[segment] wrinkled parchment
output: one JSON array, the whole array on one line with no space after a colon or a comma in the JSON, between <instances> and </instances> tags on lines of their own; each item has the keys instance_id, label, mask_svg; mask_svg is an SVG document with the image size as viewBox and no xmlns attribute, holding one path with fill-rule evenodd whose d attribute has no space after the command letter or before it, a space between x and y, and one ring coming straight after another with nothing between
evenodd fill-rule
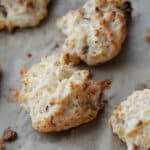
<instances>
[{"instance_id":1,"label":"wrinkled parchment","mask_svg":"<svg viewBox=\"0 0 150 150\"><path fill-rule=\"evenodd\" d=\"M53 0L49 7L49 16L39 27L32 29L17 30L11 34L4 31L0 32L0 63L3 69L3 79L1 85L0 96L1 94L0 103L0 133L9 126L16 130L19 136L17 141L6 145L7 150L80 150L126 150L125 144L123 144L117 137L113 135L111 130L107 122L110 115L115 105L124 100L136 89L148 88L150 84L150 43L143 38L148 32L147 30L150 25L150 21L149 17L150 11L150 0L132 0L134 9L132 22L129 27L128 33L128 37L119 56L113 60L103 65L100 65L96 67L90 67L95 79L112 79L112 86L104 95L105 98L109 100L109 102L104 111L99 113L97 120L65 132L49 134L41 134L36 132L31 126L31 122L29 117L24 110L20 109L19 105L13 102L11 96L10 96L12 88L21 86L20 81L20 74L19 76L20 68L24 65L28 67L33 63L40 61L40 57L46 54L59 53L61 50L61 46L65 37L60 33L56 27L55 22L57 16L61 16L71 8L77 8L83 4L87 0ZM85 65L81 65L80 68L89 68ZM27 57L32 53L32 57Z\"/></svg>"}]
</instances>

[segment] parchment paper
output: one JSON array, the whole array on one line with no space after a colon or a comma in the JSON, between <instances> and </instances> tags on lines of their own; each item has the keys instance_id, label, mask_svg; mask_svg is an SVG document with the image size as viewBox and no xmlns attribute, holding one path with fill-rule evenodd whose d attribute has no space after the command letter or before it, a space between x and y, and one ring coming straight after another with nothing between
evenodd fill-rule
<instances>
[{"instance_id":1,"label":"parchment paper","mask_svg":"<svg viewBox=\"0 0 150 150\"><path fill-rule=\"evenodd\" d=\"M3 76L0 93L1 96L0 101L0 133L9 126L16 130L19 136L17 141L6 145L6 150L126 150L125 144L120 141L118 137L114 136L107 122L115 105L124 100L136 89L141 89L149 86L150 74L150 43L145 40L144 37L148 32L147 30L150 25L150 21L149 17L150 13L150 0L132 0L134 10L133 13L133 18L128 31L128 37L119 56L118 56L113 60L105 64L94 67L90 67L95 79L112 79L112 87L105 93L104 97L110 100L104 111L100 112L97 119L90 123L61 133L45 134L41 134L35 131L31 126L30 118L26 112L20 108L19 104L14 103L11 98L11 88L20 87L20 68L25 65L28 67L32 64L40 61L42 55L56 53L61 51L61 46L65 38L58 30L55 25L55 20L57 16L61 16L70 9L80 7L87 0L52 0L52 1L49 7L49 17L38 27L31 29L17 30L12 34L4 31L0 32L0 63L3 69ZM79 68L89 68L85 65L80 65ZM33 54L31 58L26 57L29 53Z\"/></svg>"}]
</instances>

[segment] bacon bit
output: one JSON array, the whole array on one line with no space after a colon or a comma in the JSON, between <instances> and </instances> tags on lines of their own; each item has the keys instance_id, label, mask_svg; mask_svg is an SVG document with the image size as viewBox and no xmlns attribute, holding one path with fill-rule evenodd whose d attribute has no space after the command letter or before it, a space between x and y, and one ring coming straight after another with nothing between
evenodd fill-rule
<instances>
[{"instance_id":1,"label":"bacon bit","mask_svg":"<svg viewBox=\"0 0 150 150\"><path fill-rule=\"evenodd\" d=\"M102 89L106 89L109 88L112 82L109 78L108 80L106 80L102 81Z\"/></svg>"},{"instance_id":2,"label":"bacon bit","mask_svg":"<svg viewBox=\"0 0 150 150\"><path fill-rule=\"evenodd\" d=\"M63 57L64 63L69 64L71 60L70 55L67 53L63 55Z\"/></svg>"},{"instance_id":3,"label":"bacon bit","mask_svg":"<svg viewBox=\"0 0 150 150\"><path fill-rule=\"evenodd\" d=\"M98 36L100 32L97 28L95 31L95 36Z\"/></svg>"},{"instance_id":4,"label":"bacon bit","mask_svg":"<svg viewBox=\"0 0 150 150\"><path fill-rule=\"evenodd\" d=\"M20 70L20 75L23 76L27 73L27 70L25 66Z\"/></svg>"},{"instance_id":5,"label":"bacon bit","mask_svg":"<svg viewBox=\"0 0 150 150\"><path fill-rule=\"evenodd\" d=\"M97 7L95 8L96 12L99 12L101 10Z\"/></svg>"},{"instance_id":6,"label":"bacon bit","mask_svg":"<svg viewBox=\"0 0 150 150\"><path fill-rule=\"evenodd\" d=\"M69 63L77 64L81 61L80 60L77 56L73 56L67 53L65 53L65 55L64 53L62 57L65 64L71 64Z\"/></svg>"},{"instance_id":7,"label":"bacon bit","mask_svg":"<svg viewBox=\"0 0 150 150\"><path fill-rule=\"evenodd\" d=\"M47 112L49 108L48 104L45 109Z\"/></svg>"},{"instance_id":8,"label":"bacon bit","mask_svg":"<svg viewBox=\"0 0 150 150\"><path fill-rule=\"evenodd\" d=\"M83 85L83 90L86 90L89 86L91 84L84 82Z\"/></svg>"},{"instance_id":9,"label":"bacon bit","mask_svg":"<svg viewBox=\"0 0 150 150\"><path fill-rule=\"evenodd\" d=\"M137 127L142 125L144 123L140 120L139 120L136 125Z\"/></svg>"},{"instance_id":10,"label":"bacon bit","mask_svg":"<svg viewBox=\"0 0 150 150\"><path fill-rule=\"evenodd\" d=\"M4 141L8 142L13 141L15 141L17 138L17 132L13 131L11 128L7 128L3 133L3 137L2 135Z\"/></svg>"},{"instance_id":11,"label":"bacon bit","mask_svg":"<svg viewBox=\"0 0 150 150\"><path fill-rule=\"evenodd\" d=\"M87 45L85 46L84 46L82 50L84 55L85 54L89 51L89 46Z\"/></svg>"}]
</instances>

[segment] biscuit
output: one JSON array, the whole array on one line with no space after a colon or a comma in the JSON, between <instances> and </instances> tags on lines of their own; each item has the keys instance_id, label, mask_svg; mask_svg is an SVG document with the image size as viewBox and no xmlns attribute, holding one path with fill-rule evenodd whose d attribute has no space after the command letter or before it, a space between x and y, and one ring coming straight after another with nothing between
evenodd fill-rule
<instances>
[{"instance_id":1,"label":"biscuit","mask_svg":"<svg viewBox=\"0 0 150 150\"><path fill-rule=\"evenodd\" d=\"M101 94L103 90L109 86L107 81L100 81L92 80L90 76L90 72L87 70L78 70L70 64L64 64L60 56L51 56L47 57L44 57L40 63L32 66L28 71L24 68L21 71L22 79L23 86L21 90L17 90L14 92L14 96L24 109L25 108L29 113L32 120L32 124L35 129L41 132L55 132L68 129L88 122L93 120L97 115L98 111L102 108L101 102L99 100Z\"/></svg>"},{"instance_id":2,"label":"biscuit","mask_svg":"<svg viewBox=\"0 0 150 150\"><path fill-rule=\"evenodd\" d=\"M89 65L95 65L99 63L103 63L108 61L115 57L120 51L123 43L126 37L126 32L127 24L131 16L131 10L132 12L131 4L122 0L89 0L82 8L75 10L70 10L65 16L57 18L57 26L67 37L63 45L64 57L66 61L66 55L74 59L72 60L68 59L69 63L71 61L75 64L81 60L85 62Z\"/></svg>"},{"instance_id":3,"label":"biscuit","mask_svg":"<svg viewBox=\"0 0 150 150\"><path fill-rule=\"evenodd\" d=\"M137 91L132 94L127 100L123 102L115 108L115 109L112 116L109 121L112 127L114 134L118 135L120 139L126 143L128 148L128 150L149 150L150 148L150 89L146 89L142 91Z\"/></svg>"},{"instance_id":4,"label":"biscuit","mask_svg":"<svg viewBox=\"0 0 150 150\"><path fill-rule=\"evenodd\" d=\"M20 28L33 27L39 24L41 20L47 16L47 7L50 0L1 0L0 3L0 30L6 29L10 31L11 31L16 27Z\"/></svg>"}]
</instances>

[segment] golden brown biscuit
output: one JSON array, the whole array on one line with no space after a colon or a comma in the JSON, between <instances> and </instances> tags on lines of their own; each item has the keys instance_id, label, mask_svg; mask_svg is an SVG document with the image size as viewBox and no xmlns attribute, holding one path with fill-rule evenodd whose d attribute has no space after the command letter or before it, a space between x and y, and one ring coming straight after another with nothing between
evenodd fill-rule
<instances>
[{"instance_id":1,"label":"golden brown biscuit","mask_svg":"<svg viewBox=\"0 0 150 150\"><path fill-rule=\"evenodd\" d=\"M112 127L114 134L117 134L121 140L122 140L127 144L128 150L149 150L150 148L150 89L146 89L142 91L137 91L132 94L132 95L128 97L128 99L116 107L111 118L110 119L110 123Z\"/></svg>"},{"instance_id":2,"label":"golden brown biscuit","mask_svg":"<svg viewBox=\"0 0 150 150\"><path fill-rule=\"evenodd\" d=\"M12 31L15 27L24 28L29 27L33 27L39 24L39 23L47 14L47 6L50 0L1 0L0 3L0 30L6 29L10 31Z\"/></svg>"},{"instance_id":3,"label":"golden brown biscuit","mask_svg":"<svg viewBox=\"0 0 150 150\"><path fill-rule=\"evenodd\" d=\"M30 114L32 120L32 124L35 129L41 132L52 132L64 130L86 123L96 118L98 112L101 108L101 105L99 101L100 96L104 88L108 87L108 82L104 82L92 80L90 76L90 72L87 70L78 70L73 67L69 64L70 65L64 64L61 60L61 56L51 56L49 57L44 57L41 62L41 63L33 65L28 71L24 68L21 71L23 86L21 90L16 90L14 95L17 99L23 108L24 107Z\"/></svg>"},{"instance_id":4,"label":"golden brown biscuit","mask_svg":"<svg viewBox=\"0 0 150 150\"><path fill-rule=\"evenodd\" d=\"M131 15L131 4L122 0L89 0L83 7L77 10L72 10L68 12L65 16L58 18L57 23L58 28L67 36L63 47L64 57L65 61L71 61L76 64L81 60L85 62L90 65L95 65L99 63L103 63L108 61L116 56L120 51L123 43L126 37L126 33L127 23ZM65 59L71 57L72 59ZM66 57L68 54L70 57Z\"/></svg>"}]
</instances>

